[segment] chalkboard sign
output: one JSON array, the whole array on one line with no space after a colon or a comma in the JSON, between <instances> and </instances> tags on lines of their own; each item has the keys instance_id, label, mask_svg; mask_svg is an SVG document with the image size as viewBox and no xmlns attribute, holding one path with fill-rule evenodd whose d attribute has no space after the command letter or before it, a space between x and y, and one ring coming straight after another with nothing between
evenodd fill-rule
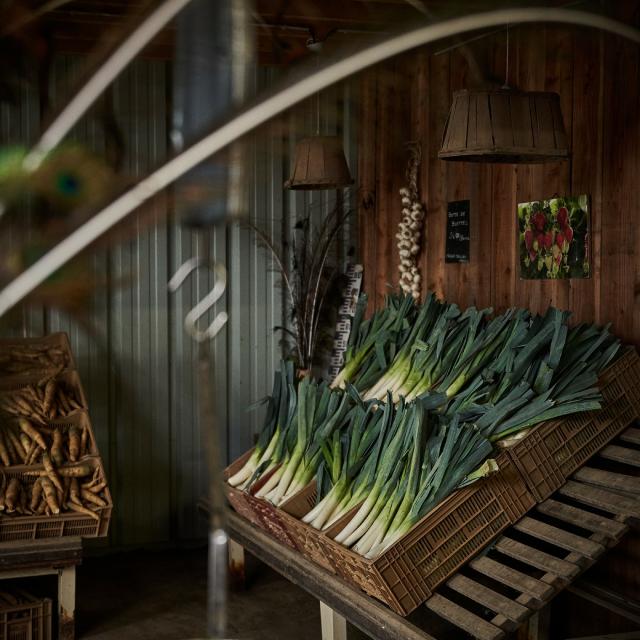
<instances>
[{"instance_id":1,"label":"chalkboard sign","mask_svg":"<svg viewBox=\"0 0 640 640\"><path fill-rule=\"evenodd\" d=\"M450 263L464 263L469 262L470 209L470 200L448 202L447 211L446 242L445 255L445 262Z\"/></svg>"}]
</instances>

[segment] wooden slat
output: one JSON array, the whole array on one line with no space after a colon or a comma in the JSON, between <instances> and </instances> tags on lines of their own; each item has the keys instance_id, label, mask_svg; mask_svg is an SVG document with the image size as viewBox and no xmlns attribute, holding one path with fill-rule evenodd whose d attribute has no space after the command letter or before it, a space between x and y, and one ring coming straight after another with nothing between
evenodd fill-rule
<instances>
[{"instance_id":1,"label":"wooden slat","mask_svg":"<svg viewBox=\"0 0 640 640\"><path fill-rule=\"evenodd\" d=\"M553 544L563 549L574 552L592 559L599 557L605 551L603 546L583 537L529 517L524 517L514 525L514 528L522 532L526 533L546 542Z\"/></svg>"},{"instance_id":2,"label":"wooden slat","mask_svg":"<svg viewBox=\"0 0 640 640\"><path fill-rule=\"evenodd\" d=\"M636 517L640 517L640 501L633 498L628 498L612 492L570 480L558 490L563 495L572 498L584 504L617 514Z\"/></svg>"},{"instance_id":3,"label":"wooden slat","mask_svg":"<svg viewBox=\"0 0 640 640\"><path fill-rule=\"evenodd\" d=\"M622 441L638 445L640 445L640 428L631 427L621 434L620 438Z\"/></svg>"},{"instance_id":4,"label":"wooden slat","mask_svg":"<svg viewBox=\"0 0 640 640\"><path fill-rule=\"evenodd\" d=\"M640 477L636 477L598 469L584 467L574 474L573 478L584 483L595 485L613 490L636 494L640 495Z\"/></svg>"},{"instance_id":5,"label":"wooden slat","mask_svg":"<svg viewBox=\"0 0 640 640\"><path fill-rule=\"evenodd\" d=\"M495 544L495 548L502 553L512 558L557 576L564 579L569 580L579 573L580 569L577 565L555 557L528 545L506 537L501 537Z\"/></svg>"},{"instance_id":6,"label":"wooden slat","mask_svg":"<svg viewBox=\"0 0 640 640\"><path fill-rule=\"evenodd\" d=\"M425 604L431 610L446 620L469 633L480 640L498 640L504 637L504 632L502 630L464 608L438 594L434 594Z\"/></svg>"},{"instance_id":7,"label":"wooden slat","mask_svg":"<svg viewBox=\"0 0 640 640\"><path fill-rule=\"evenodd\" d=\"M554 591L553 587L543 583L536 579L521 572L506 566L486 556L482 556L471 561L469 564L473 569L509 587L543 601L551 597Z\"/></svg>"},{"instance_id":8,"label":"wooden slat","mask_svg":"<svg viewBox=\"0 0 640 640\"><path fill-rule=\"evenodd\" d=\"M630 449L616 445L610 445L601 450L600 456L606 459L627 464L636 467L640 467L640 451Z\"/></svg>"},{"instance_id":9,"label":"wooden slat","mask_svg":"<svg viewBox=\"0 0 640 640\"><path fill-rule=\"evenodd\" d=\"M573 506L562 503L552 499L548 499L537 506L538 511L557 519L603 535L615 540L619 539L627 530L626 525L611 519L603 517Z\"/></svg>"},{"instance_id":10,"label":"wooden slat","mask_svg":"<svg viewBox=\"0 0 640 640\"><path fill-rule=\"evenodd\" d=\"M467 577L460 574L456 574L447 582L447 586L465 596L514 622L519 622L524 620L531 612L528 608L501 594Z\"/></svg>"}]
</instances>

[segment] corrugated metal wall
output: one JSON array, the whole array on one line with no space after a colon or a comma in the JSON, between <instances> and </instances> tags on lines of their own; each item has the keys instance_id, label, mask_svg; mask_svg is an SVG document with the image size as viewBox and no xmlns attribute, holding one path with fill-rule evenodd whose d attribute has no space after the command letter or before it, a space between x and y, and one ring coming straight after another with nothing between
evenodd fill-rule
<instances>
[{"instance_id":1,"label":"corrugated metal wall","mask_svg":"<svg viewBox=\"0 0 640 640\"><path fill-rule=\"evenodd\" d=\"M61 330L69 333L88 397L99 446L108 470L116 507L109 544L113 547L169 544L197 539L204 534L204 524L194 508L206 487L206 468L202 459L195 376L196 348L181 327L185 314L212 286L211 278L203 271L173 296L167 292L167 281L181 263L208 245L211 254L228 268L228 289L214 313L225 308L231 318L212 346L216 377L215 402L229 460L246 451L261 420L261 412L246 412L247 405L270 392L273 372L280 357L279 337L272 328L283 323L282 292L265 251L257 247L249 232L236 226L217 229L201 240L174 222L170 193L155 203L131 239L93 253L95 271L107 275L110 286L94 295L88 330L56 310L25 314L24 332L34 334ZM317 102L311 101L250 140L247 149L249 216L277 238L284 238L300 215L312 211L319 216L335 203L335 193L283 192L283 186L296 137L316 132ZM167 151L169 68L165 62L143 60L135 62L118 80L113 88L115 113L126 142L125 170L135 176L162 160ZM350 168L356 168L352 85L345 85L321 96L321 132L343 134ZM37 95L27 93L20 108L0 108L2 143L31 140L38 123ZM105 145L103 129L95 118L89 117L74 130L73 137L101 153ZM52 82L53 99L74 71L77 61L65 57L55 64ZM257 90L273 81L277 71L260 69L254 77ZM351 233L345 230L345 246Z\"/></svg>"}]
</instances>

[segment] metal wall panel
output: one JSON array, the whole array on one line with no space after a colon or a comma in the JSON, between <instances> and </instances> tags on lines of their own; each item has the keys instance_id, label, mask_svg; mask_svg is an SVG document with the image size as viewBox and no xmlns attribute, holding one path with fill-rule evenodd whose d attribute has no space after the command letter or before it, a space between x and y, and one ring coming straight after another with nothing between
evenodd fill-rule
<instances>
[{"instance_id":1,"label":"metal wall panel","mask_svg":"<svg viewBox=\"0 0 640 640\"><path fill-rule=\"evenodd\" d=\"M281 353L280 338L272 328L284 324L282 291L268 255L255 242L250 232L235 225L206 232L200 238L175 222L170 192L145 210L145 219L126 240L93 252L92 261L96 272L108 275L109 288L95 292L86 327L55 310L29 313L23 332L35 335L59 330L68 331L87 394L98 443L107 468L115 502L110 541L112 547L148 546L188 541L204 536L205 524L196 511L196 503L206 492L206 468L203 458L197 406L196 346L183 330L183 318L196 301L208 292L213 284L211 274L202 270L173 296L168 293L166 282L184 260L206 250L228 269L228 289L212 313L226 309L230 320L211 347L215 371L215 405L228 461L250 448L262 418L262 411L246 412L247 405L269 393ZM283 191L295 138L316 133L317 101L311 101L246 141L248 216L276 237L284 240L298 217L311 210L319 216L335 203L335 192L297 193ZM113 89L115 112L126 142L125 171L136 176L164 158L167 152L169 67L161 61L136 61L116 82ZM355 172L356 162L351 86L345 85L326 92L320 100L322 133L343 133L349 166ZM2 141L27 139L37 126L37 95L27 95L20 110L0 110ZM101 154L105 146L104 131L95 117L87 116L71 136ZM52 97L57 98L77 67L76 59L62 58L53 66ZM275 80L276 70L259 69L253 79L256 91Z\"/></svg>"}]
</instances>

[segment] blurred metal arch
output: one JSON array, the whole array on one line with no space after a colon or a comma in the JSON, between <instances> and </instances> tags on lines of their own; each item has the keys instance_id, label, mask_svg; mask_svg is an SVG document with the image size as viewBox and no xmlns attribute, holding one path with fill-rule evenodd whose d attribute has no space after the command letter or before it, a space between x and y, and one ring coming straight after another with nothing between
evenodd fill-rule
<instances>
[{"instance_id":1,"label":"blurred metal arch","mask_svg":"<svg viewBox=\"0 0 640 640\"><path fill-rule=\"evenodd\" d=\"M593 28L616 34L640 45L640 30L599 15L573 10L547 8L504 9L451 19L398 35L364 49L347 58L335 61L247 107L139 181L136 185L110 203L21 274L0 293L0 317L4 314L54 272L151 197L206 159L264 123L321 90L384 60L417 47L449 37L481 29L509 24L548 22Z\"/></svg>"}]
</instances>

